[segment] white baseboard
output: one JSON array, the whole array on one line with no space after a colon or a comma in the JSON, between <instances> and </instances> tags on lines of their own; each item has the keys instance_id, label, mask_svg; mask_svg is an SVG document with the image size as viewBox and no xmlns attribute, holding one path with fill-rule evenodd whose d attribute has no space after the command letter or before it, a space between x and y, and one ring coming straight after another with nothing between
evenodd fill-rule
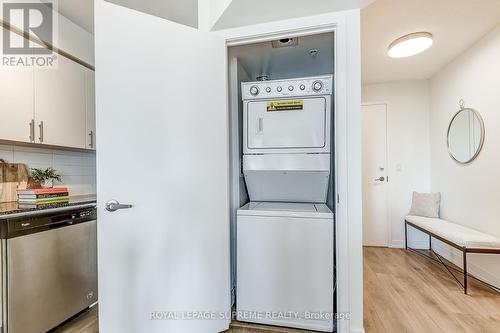
<instances>
[{"instance_id":1,"label":"white baseboard","mask_svg":"<svg viewBox=\"0 0 500 333\"><path fill-rule=\"evenodd\" d=\"M424 249L428 250L429 248L429 241L427 240L423 241L421 240L411 240L408 242L408 246L415 249Z\"/></svg>"},{"instance_id":2,"label":"white baseboard","mask_svg":"<svg viewBox=\"0 0 500 333\"><path fill-rule=\"evenodd\" d=\"M360 328L362 329L351 329L350 332L355 333L365 333L365 332L364 328Z\"/></svg>"},{"instance_id":3,"label":"white baseboard","mask_svg":"<svg viewBox=\"0 0 500 333\"><path fill-rule=\"evenodd\" d=\"M437 253L457 266L463 269L463 260L462 253L441 242L433 241L433 250ZM467 266L468 268L468 273L473 276L496 287L500 288L500 278L493 273L482 267L468 260Z\"/></svg>"},{"instance_id":4,"label":"white baseboard","mask_svg":"<svg viewBox=\"0 0 500 333\"><path fill-rule=\"evenodd\" d=\"M463 268L463 262L462 253L443 243L433 238L432 247L434 251L458 267ZM500 288L500 277L484 268L468 260L468 273L476 278ZM429 242L422 240L409 240L408 244L410 248L419 249L429 249ZM391 248L405 248L404 240L398 241L392 240L389 246Z\"/></svg>"},{"instance_id":5,"label":"white baseboard","mask_svg":"<svg viewBox=\"0 0 500 333\"><path fill-rule=\"evenodd\" d=\"M408 245L409 247L419 249L428 249L429 245L428 241L416 240L409 240ZM404 240L392 240L389 246L391 248L405 248L405 244Z\"/></svg>"},{"instance_id":6,"label":"white baseboard","mask_svg":"<svg viewBox=\"0 0 500 333\"><path fill-rule=\"evenodd\" d=\"M392 248L405 248L405 246L404 241L394 241L394 240L390 242L389 247Z\"/></svg>"}]
</instances>

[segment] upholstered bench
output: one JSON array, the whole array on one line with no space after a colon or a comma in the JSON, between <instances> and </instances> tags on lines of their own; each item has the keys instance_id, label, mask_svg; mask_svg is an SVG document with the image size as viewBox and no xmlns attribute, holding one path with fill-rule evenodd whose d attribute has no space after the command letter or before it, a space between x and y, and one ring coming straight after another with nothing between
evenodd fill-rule
<instances>
[{"instance_id":1,"label":"upholstered bench","mask_svg":"<svg viewBox=\"0 0 500 333\"><path fill-rule=\"evenodd\" d=\"M467 253L494 254L500 254L500 238L495 237L464 226L441 219L437 218L430 218L410 215L405 217L405 245L406 249L415 250L408 247L408 225L429 235L429 248L432 252L432 238L439 240L459 250L463 253L463 273L464 279L462 284L457 280L464 288L464 293L467 294ZM437 256L439 260L449 271L449 267Z\"/></svg>"}]
</instances>

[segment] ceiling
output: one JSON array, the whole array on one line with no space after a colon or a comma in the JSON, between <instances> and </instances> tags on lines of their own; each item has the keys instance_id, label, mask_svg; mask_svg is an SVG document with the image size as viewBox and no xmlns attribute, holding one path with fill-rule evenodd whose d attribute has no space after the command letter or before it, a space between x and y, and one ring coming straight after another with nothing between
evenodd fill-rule
<instances>
[{"instance_id":1,"label":"ceiling","mask_svg":"<svg viewBox=\"0 0 500 333\"><path fill-rule=\"evenodd\" d=\"M269 75L269 80L329 74L333 73L333 33L325 33L317 35L300 37L298 39L298 45L279 48L273 48L271 42L265 42L231 47L229 50L229 58L237 57L242 65L253 80L259 75ZM311 57L308 52L312 49L316 49L319 51L315 57Z\"/></svg>"},{"instance_id":2,"label":"ceiling","mask_svg":"<svg viewBox=\"0 0 500 333\"><path fill-rule=\"evenodd\" d=\"M153 15L193 27L197 27L198 23L198 0L160 0L106 0L106 1ZM57 3L58 12L90 33L94 34L94 0L58 0Z\"/></svg>"},{"instance_id":3,"label":"ceiling","mask_svg":"<svg viewBox=\"0 0 500 333\"><path fill-rule=\"evenodd\" d=\"M327 12L343 10L363 7L375 0L317 0L313 1L295 0L250 0L208 0L215 4L221 3L221 16L217 21L214 29L221 29L238 26L246 25L310 15L321 14ZM193 27L198 27L198 0L105 0L113 3ZM94 33L93 17L94 13L94 0L58 0L58 8L60 13L89 32Z\"/></svg>"},{"instance_id":4,"label":"ceiling","mask_svg":"<svg viewBox=\"0 0 500 333\"><path fill-rule=\"evenodd\" d=\"M58 12L84 29L89 32L93 34L94 28L94 0L60 0L56 1Z\"/></svg>"},{"instance_id":5,"label":"ceiling","mask_svg":"<svg viewBox=\"0 0 500 333\"><path fill-rule=\"evenodd\" d=\"M500 0L378 0L362 10L361 18L362 46L362 76L364 84L384 82L423 79L429 78L500 23ZM394 40L406 34L420 31L426 31L432 33L434 37L434 44L430 49L413 57L396 59L387 57L387 47Z\"/></svg>"},{"instance_id":6,"label":"ceiling","mask_svg":"<svg viewBox=\"0 0 500 333\"><path fill-rule=\"evenodd\" d=\"M232 0L215 25L215 29L222 29L231 27L302 16L366 6L361 13L362 77L364 84L383 82L424 79L429 78L500 23L500 0L377 0L372 3L373 0L316 0L312 2L300 0ZM197 26L197 0L108 0L108 1L191 26ZM395 59L387 57L387 47L394 40L403 35L419 31L428 31L434 35L434 45L427 51L414 57ZM58 0L58 9L60 13L86 30L93 34L94 0ZM248 65L250 71L264 70L281 71L279 63L274 60L274 55L284 51L286 57L300 60L309 44L296 46L296 52L269 49L266 62L252 61L249 55L241 54L240 58ZM311 65L319 67L326 52L322 51L318 57ZM256 46L249 46L248 54L259 52ZM300 66L295 65L295 71L299 71Z\"/></svg>"},{"instance_id":7,"label":"ceiling","mask_svg":"<svg viewBox=\"0 0 500 333\"><path fill-rule=\"evenodd\" d=\"M375 0L273 0L232 0L231 2L214 26L214 30L230 28L234 27L287 19L305 16L321 14L329 12L345 10L364 7Z\"/></svg>"},{"instance_id":8,"label":"ceiling","mask_svg":"<svg viewBox=\"0 0 500 333\"><path fill-rule=\"evenodd\" d=\"M172 21L193 27L198 27L198 0L106 0L106 1L159 17ZM84 0L88 2L92 0Z\"/></svg>"}]
</instances>

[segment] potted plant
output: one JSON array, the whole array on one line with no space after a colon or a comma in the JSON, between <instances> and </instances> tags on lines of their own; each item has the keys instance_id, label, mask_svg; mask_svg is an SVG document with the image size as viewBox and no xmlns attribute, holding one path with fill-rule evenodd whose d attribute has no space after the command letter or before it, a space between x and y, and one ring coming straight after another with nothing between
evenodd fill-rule
<instances>
[{"instance_id":1,"label":"potted plant","mask_svg":"<svg viewBox=\"0 0 500 333\"><path fill-rule=\"evenodd\" d=\"M53 181L56 180L60 182L61 181L61 177L57 172L56 170L51 167L50 167L46 169L31 168L31 178L36 182L40 184L42 188L52 188L53 186Z\"/></svg>"}]
</instances>

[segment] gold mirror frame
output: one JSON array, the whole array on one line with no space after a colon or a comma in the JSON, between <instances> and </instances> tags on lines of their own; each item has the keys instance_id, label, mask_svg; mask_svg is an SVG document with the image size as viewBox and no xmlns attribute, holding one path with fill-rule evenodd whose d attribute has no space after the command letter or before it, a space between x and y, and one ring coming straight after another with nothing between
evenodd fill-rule
<instances>
[{"instance_id":1,"label":"gold mirror frame","mask_svg":"<svg viewBox=\"0 0 500 333\"><path fill-rule=\"evenodd\" d=\"M456 162L463 165L468 164L475 160L478 156L483 148L485 137L485 130L484 123L483 119L481 115L477 110L470 108L464 108L464 101L460 99L460 110L455 113L450 122L448 127L447 134L447 146L448 152L451 158ZM460 113L469 111L476 115L479 120L480 126L481 136L479 144L477 149L473 156L469 160L465 161L460 161L455 158L452 153L450 147L450 133L452 124Z\"/></svg>"}]
</instances>

